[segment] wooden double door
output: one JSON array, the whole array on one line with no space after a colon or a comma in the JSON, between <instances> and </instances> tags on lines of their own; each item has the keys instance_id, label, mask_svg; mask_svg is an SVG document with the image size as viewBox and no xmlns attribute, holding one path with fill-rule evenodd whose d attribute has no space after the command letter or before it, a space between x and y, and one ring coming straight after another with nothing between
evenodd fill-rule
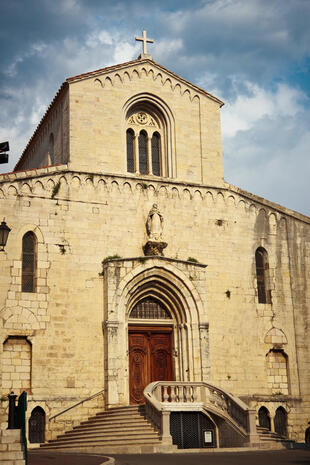
<instances>
[{"instance_id":1,"label":"wooden double door","mask_svg":"<svg viewBox=\"0 0 310 465\"><path fill-rule=\"evenodd\" d=\"M130 404L140 404L145 402L143 394L143 391L148 384L154 381L165 381L173 380L172 353L172 328L168 327L141 327L133 326L129 328L129 378Z\"/></svg>"}]
</instances>

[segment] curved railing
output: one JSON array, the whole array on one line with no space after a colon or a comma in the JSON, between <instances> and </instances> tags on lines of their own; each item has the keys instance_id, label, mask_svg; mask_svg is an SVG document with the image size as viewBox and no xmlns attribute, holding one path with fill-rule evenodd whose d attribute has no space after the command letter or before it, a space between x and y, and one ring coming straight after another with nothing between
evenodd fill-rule
<instances>
[{"instance_id":1,"label":"curved railing","mask_svg":"<svg viewBox=\"0 0 310 465\"><path fill-rule=\"evenodd\" d=\"M255 410L251 410L243 401L229 393L217 387L205 382L156 381L150 384L145 388L144 393L146 401L146 413L148 417L164 437L170 436L169 417L171 411L199 411L208 410L224 418L231 423L233 427L237 428L244 437L248 437L250 442L256 441Z\"/></svg>"}]
</instances>

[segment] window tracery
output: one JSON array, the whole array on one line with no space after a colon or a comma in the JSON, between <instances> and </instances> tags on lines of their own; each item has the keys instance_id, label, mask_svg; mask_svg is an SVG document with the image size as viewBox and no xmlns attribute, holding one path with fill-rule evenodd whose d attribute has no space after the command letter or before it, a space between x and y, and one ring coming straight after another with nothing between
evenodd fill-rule
<instances>
[{"instance_id":1,"label":"window tracery","mask_svg":"<svg viewBox=\"0 0 310 465\"><path fill-rule=\"evenodd\" d=\"M145 298L138 302L130 313L130 319L171 319L171 315L163 304L156 299L152 298Z\"/></svg>"},{"instance_id":2,"label":"window tracery","mask_svg":"<svg viewBox=\"0 0 310 465\"><path fill-rule=\"evenodd\" d=\"M164 122L156 113L149 109L140 108L132 111L127 118L126 126L127 126L126 134L127 152L127 171L133 173L137 173L158 176L166 176L165 155L164 151L165 147L164 141L165 135L165 127Z\"/></svg>"}]
</instances>

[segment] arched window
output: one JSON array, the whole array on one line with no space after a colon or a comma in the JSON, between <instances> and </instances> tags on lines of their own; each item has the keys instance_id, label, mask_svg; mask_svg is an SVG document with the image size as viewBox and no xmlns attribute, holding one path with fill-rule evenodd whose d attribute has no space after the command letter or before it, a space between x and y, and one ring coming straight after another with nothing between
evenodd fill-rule
<instances>
[{"instance_id":1,"label":"arched window","mask_svg":"<svg viewBox=\"0 0 310 465\"><path fill-rule=\"evenodd\" d=\"M269 269L268 256L267 252L264 248L260 247L256 250L255 256L256 266L257 292L258 294L258 303L268 304L271 303L271 292L269 284Z\"/></svg>"},{"instance_id":2,"label":"arched window","mask_svg":"<svg viewBox=\"0 0 310 465\"><path fill-rule=\"evenodd\" d=\"M37 264L36 241L36 237L33 232L29 231L23 236L22 243L22 292L35 292L36 286L36 268Z\"/></svg>"},{"instance_id":3,"label":"arched window","mask_svg":"<svg viewBox=\"0 0 310 465\"><path fill-rule=\"evenodd\" d=\"M270 415L268 410L266 407L262 406L259 410L258 412L259 426L265 428L269 430L271 429Z\"/></svg>"},{"instance_id":4,"label":"arched window","mask_svg":"<svg viewBox=\"0 0 310 465\"><path fill-rule=\"evenodd\" d=\"M128 129L126 133L127 145L127 171L131 173L135 171L134 154L134 132L132 129Z\"/></svg>"},{"instance_id":5,"label":"arched window","mask_svg":"<svg viewBox=\"0 0 310 465\"><path fill-rule=\"evenodd\" d=\"M45 414L44 410L40 407L35 407L32 411L31 416L30 416L28 425L29 429L29 442L32 443L43 443L45 440Z\"/></svg>"},{"instance_id":6,"label":"arched window","mask_svg":"<svg viewBox=\"0 0 310 465\"><path fill-rule=\"evenodd\" d=\"M139 172L142 174L147 174L148 172L148 163L147 142L147 135L145 131L141 131L139 135L138 144L139 142Z\"/></svg>"},{"instance_id":7,"label":"arched window","mask_svg":"<svg viewBox=\"0 0 310 465\"><path fill-rule=\"evenodd\" d=\"M158 132L155 132L152 137L151 143L152 153L152 173L157 176L160 176L160 136Z\"/></svg>"},{"instance_id":8,"label":"arched window","mask_svg":"<svg viewBox=\"0 0 310 465\"><path fill-rule=\"evenodd\" d=\"M127 165L127 172L136 172L143 174L158 176L167 176L168 167L165 155L166 146L165 141L167 139L165 119L161 113L157 109L147 102L143 103L141 102L129 110L127 114L126 129Z\"/></svg>"},{"instance_id":9,"label":"arched window","mask_svg":"<svg viewBox=\"0 0 310 465\"><path fill-rule=\"evenodd\" d=\"M137 303L133 309L130 314L130 318L137 319L171 319L171 315L164 305L156 299L152 298L145 298Z\"/></svg>"}]
</instances>

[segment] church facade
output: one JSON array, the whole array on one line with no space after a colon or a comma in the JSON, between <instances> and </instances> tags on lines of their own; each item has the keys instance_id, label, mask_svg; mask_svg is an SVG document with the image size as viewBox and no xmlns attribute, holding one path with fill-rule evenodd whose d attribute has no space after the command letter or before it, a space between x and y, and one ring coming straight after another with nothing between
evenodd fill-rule
<instances>
[{"instance_id":1,"label":"church facade","mask_svg":"<svg viewBox=\"0 0 310 465\"><path fill-rule=\"evenodd\" d=\"M255 412L257 423L296 441L304 441L310 415L310 292L308 284L310 269L310 219L224 182L222 157L220 111L223 102L154 62L148 54L142 54L139 59L67 79L50 105L12 173L0 175L0 201L2 214L11 230L5 250L0 255L1 267L0 322L1 393L28 391L28 418L38 415L44 423L44 435L37 442L51 438L101 410L145 402L144 389L152 382L206 383L234 396ZM1 400L1 427L6 427L7 401ZM171 396L171 386L165 394Z\"/></svg>"}]
</instances>

